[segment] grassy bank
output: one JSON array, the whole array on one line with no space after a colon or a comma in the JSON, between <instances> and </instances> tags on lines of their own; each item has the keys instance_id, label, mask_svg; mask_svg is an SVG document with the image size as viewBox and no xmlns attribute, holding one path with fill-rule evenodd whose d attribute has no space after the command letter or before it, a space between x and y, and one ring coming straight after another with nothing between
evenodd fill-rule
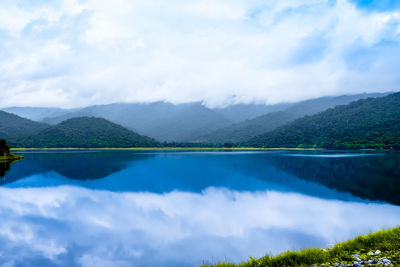
<instances>
[{"instance_id":1,"label":"grassy bank","mask_svg":"<svg viewBox=\"0 0 400 267\"><path fill-rule=\"evenodd\" d=\"M374 262L368 266L376 265L384 259L390 261L391 266L400 266L400 226L390 230L384 230L371 234L363 236L359 236L352 240L337 244L333 248L325 250L323 249L307 249L297 252L289 251L274 257L266 256L259 259L255 259L251 258L250 261L240 264L221 263L214 265L203 265L203 267L207 266L224 267L232 267L236 266L245 267L280 266L311 266L315 265L322 266L357 266L368 265L368 261ZM379 266L386 266L384 264Z\"/></svg>"}]
</instances>

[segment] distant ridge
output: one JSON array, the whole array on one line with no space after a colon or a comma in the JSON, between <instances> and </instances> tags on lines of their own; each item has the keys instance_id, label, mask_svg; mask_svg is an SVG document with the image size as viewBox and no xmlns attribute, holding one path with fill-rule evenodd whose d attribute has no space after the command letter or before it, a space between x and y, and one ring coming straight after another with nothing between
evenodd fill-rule
<instances>
[{"instance_id":1,"label":"distant ridge","mask_svg":"<svg viewBox=\"0 0 400 267\"><path fill-rule=\"evenodd\" d=\"M44 118L49 117L61 116L68 113L76 111L78 109L66 109L56 108L34 107L7 107L9 108L4 108L3 111L17 115L21 117L29 119L35 121L42 121Z\"/></svg>"},{"instance_id":2,"label":"distant ridge","mask_svg":"<svg viewBox=\"0 0 400 267\"><path fill-rule=\"evenodd\" d=\"M340 148L393 148L400 149L400 93L395 93L384 97L363 99L348 104L336 107L312 116L306 116L270 132L260 135L242 143L241 145L261 147L296 147L300 146L307 147Z\"/></svg>"}]
</instances>

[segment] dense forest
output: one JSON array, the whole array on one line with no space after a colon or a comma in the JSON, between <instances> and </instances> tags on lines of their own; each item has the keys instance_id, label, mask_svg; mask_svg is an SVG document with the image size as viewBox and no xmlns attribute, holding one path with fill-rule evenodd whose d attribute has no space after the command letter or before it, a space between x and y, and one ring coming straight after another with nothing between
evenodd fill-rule
<instances>
[{"instance_id":1,"label":"dense forest","mask_svg":"<svg viewBox=\"0 0 400 267\"><path fill-rule=\"evenodd\" d=\"M258 136L241 145L263 147L311 147L334 148L400 148L400 93L396 93L385 97L364 99L353 102L347 105L338 106L316 115L304 117L270 132Z\"/></svg>"}]
</instances>

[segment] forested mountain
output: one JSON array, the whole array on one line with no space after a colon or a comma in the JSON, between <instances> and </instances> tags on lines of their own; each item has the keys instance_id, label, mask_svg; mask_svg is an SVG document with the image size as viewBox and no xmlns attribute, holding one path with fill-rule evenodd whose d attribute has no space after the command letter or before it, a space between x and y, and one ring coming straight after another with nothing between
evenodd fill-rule
<instances>
[{"instance_id":1,"label":"forested mountain","mask_svg":"<svg viewBox=\"0 0 400 267\"><path fill-rule=\"evenodd\" d=\"M396 93L384 97L363 99L351 103L347 105L342 105L312 116L307 116L275 130L258 136L241 144L249 146L278 147L293 147L304 146L308 147L341 148L400 148L400 93Z\"/></svg>"},{"instance_id":2,"label":"forested mountain","mask_svg":"<svg viewBox=\"0 0 400 267\"><path fill-rule=\"evenodd\" d=\"M16 143L26 147L77 147L81 148L90 147L144 147L155 146L158 144L153 139L140 135L125 128L101 118L87 117L80 117L66 120L54 126L50 126L34 134L20 140Z\"/></svg>"},{"instance_id":3,"label":"forested mountain","mask_svg":"<svg viewBox=\"0 0 400 267\"><path fill-rule=\"evenodd\" d=\"M158 145L154 140L148 137L142 136L121 126L100 118L91 118L87 117L73 118L62 122L54 126L29 120L0 110L0 139L5 139L12 147L126 147L149 146Z\"/></svg>"},{"instance_id":4,"label":"forested mountain","mask_svg":"<svg viewBox=\"0 0 400 267\"><path fill-rule=\"evenodd\" d=\"M19 116L2 111L0 111L0 138L6 140L11 143L15 144L16 140L20 139L38 132L48 127L48 125L43 123L36 122L31 120L19 117Z\"/></svg>"},{"instance_id":5,"label":"forested mountain","mask_svg":"<svg viewBox=\"0 0 400 267\"><path fill-rule=\"evenodd\" d=\"M250 139L258 135L268 132L304 116L308 115L312 115L330 108L340 105L346 104L359 99L371 97L381 97L386 95L389 93L383 93L381 94L378 93L374 94L368 94L346 95L334 97L325 97L303 101L301 102L292 104L282 111L273 112L257 117L253 119L230 125L212 132L210 134L199 136L191 141L212 143L235 142L242 142Z\"/></svg>"},{"instance_id":6,"label":"forested mountain","mask_svg":"<svg viewBox=\"0 0 400 267\"><path fill-rule=\"evenodd\" d=\"M143 103L121 103L91 106L85 108L68 110L67 109L47 108L17 107L4 109L16 114L36 120L42 119L45 123L55 125L70 118L81 117L94 117L103 118L127 128L140 134L148 136L159 141L178 142L196 142L215 143L242 142L263 133L270 131L305 115L312 115L337 105L344 104L361 98L381 96L385 94L360 94L336 97L326 97L294 103L285 103L272 105L256 104L237 104L224 107L209 108L198 102L182 104L174 104L165 102ZM47 124L39 124L43 127ZM31 121L27 124L35 123Z\"/></svg>"},{"instance_id":7,"label":"forested mountain","mask_svg":"<svg viewBox=\"0 0 400 267\"><path fill-rule=\"evenodd\" d=\"M144 135L150 136L161 141L189 141L200 135L204 135L222 127L244 120L253 118L266 113L282 110L292 105L287 103L274 105L256 104L236 104L223 107L209 108L198 102L182 104L173 104L165 102L156 102L152 103L120 103L105 105L90 106L85 108L69 110L64 109L48 108L20 107L6 108L5 111L24 117L54 125L70 118L86 116L101 117Z\"/></svg>"}]
</instances>

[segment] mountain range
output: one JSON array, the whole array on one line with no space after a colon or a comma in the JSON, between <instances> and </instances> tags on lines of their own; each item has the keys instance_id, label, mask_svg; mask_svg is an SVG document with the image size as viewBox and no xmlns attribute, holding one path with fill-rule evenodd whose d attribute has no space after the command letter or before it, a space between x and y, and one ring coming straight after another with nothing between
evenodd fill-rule
<instances>
[{"instance_id":1,"label":"mountain range","mask_svg":"<svg viewBox=\"0 0 400 267\"><path fill-rule=\"evenodd\" d=\"M273 106L245 104L222 108L209 109L200 103L192 103L176 105L162 102L147 104L113 104L101 106L93 106L78 110L69 110L38 108L13 108L14 112L25 113L33 110L31 117L42 118L41 123L0 110L0 139L6 139L12 147L147 147L174 146L200 146L293 147L352 148L400 148L400 93L366 94L319 98L290 104L286 103ZM242 118L253 116L264 110L270 113L228 125L233 120L233 116L240 113ZM137 128L154 133L149 137L133 130ZM155 135L160 140L172 140L172 142L161 143L153 138ZM111 121L102 117L112 118ZM122 126L129 124L130 128ZM52 118L46 116L53 114Z\"/></svg>"},{"instance_id":2,"label":"mountain range","mask_svg":"<svg viewBox=\"0 0 400 267\"><path fill-rule=\"evenodd\" d=\"M40 119L38 121L53 125L57 124L67 119L86 116L103 118L118 124L138 133L152 137L160 141L189 141L194 136L207 133L211 131L235 122L222 112L210 109L198 102L194 103L181 104L175 105L171 103L161 102L153 103L118 103L106 105L101 105L91 106L75 110L57 110L49 109L48 113L40 113ZM19 108L13 107L4 110L22 116L26 114L33 108ZM262 114L269 111L261 105L259 108L253 109L247 117L245 112L241 114L246 118L255 114ZM38 116L30 116L31 119L39 118Z\"/></svg>"},{"instance_id":3,"label":"mountain range","mask_svg":"<svg viewBox=\"0 0 400 267\"><path fill-rule=\"evenodd\" d=\"M203 142L208 143L241 142L281 126L305 115L311 115L335 106L363 98L383 96L387 94L360 94L335 97L325 97L294 103L282 103L273 105L253 104L237 104L224 107L210 108L199 102L180 104L174 104L165 102L143 103L119 103L104 105L99 105L76 109L41 108L27 107L13 107L3 109L4 111L42 123L39 127L44 128L46 124L55 125L69 119L79 117L94 117L103 118L138 133L152 138L158 141L177 142Z\"/></svg>"}]
</instances>

